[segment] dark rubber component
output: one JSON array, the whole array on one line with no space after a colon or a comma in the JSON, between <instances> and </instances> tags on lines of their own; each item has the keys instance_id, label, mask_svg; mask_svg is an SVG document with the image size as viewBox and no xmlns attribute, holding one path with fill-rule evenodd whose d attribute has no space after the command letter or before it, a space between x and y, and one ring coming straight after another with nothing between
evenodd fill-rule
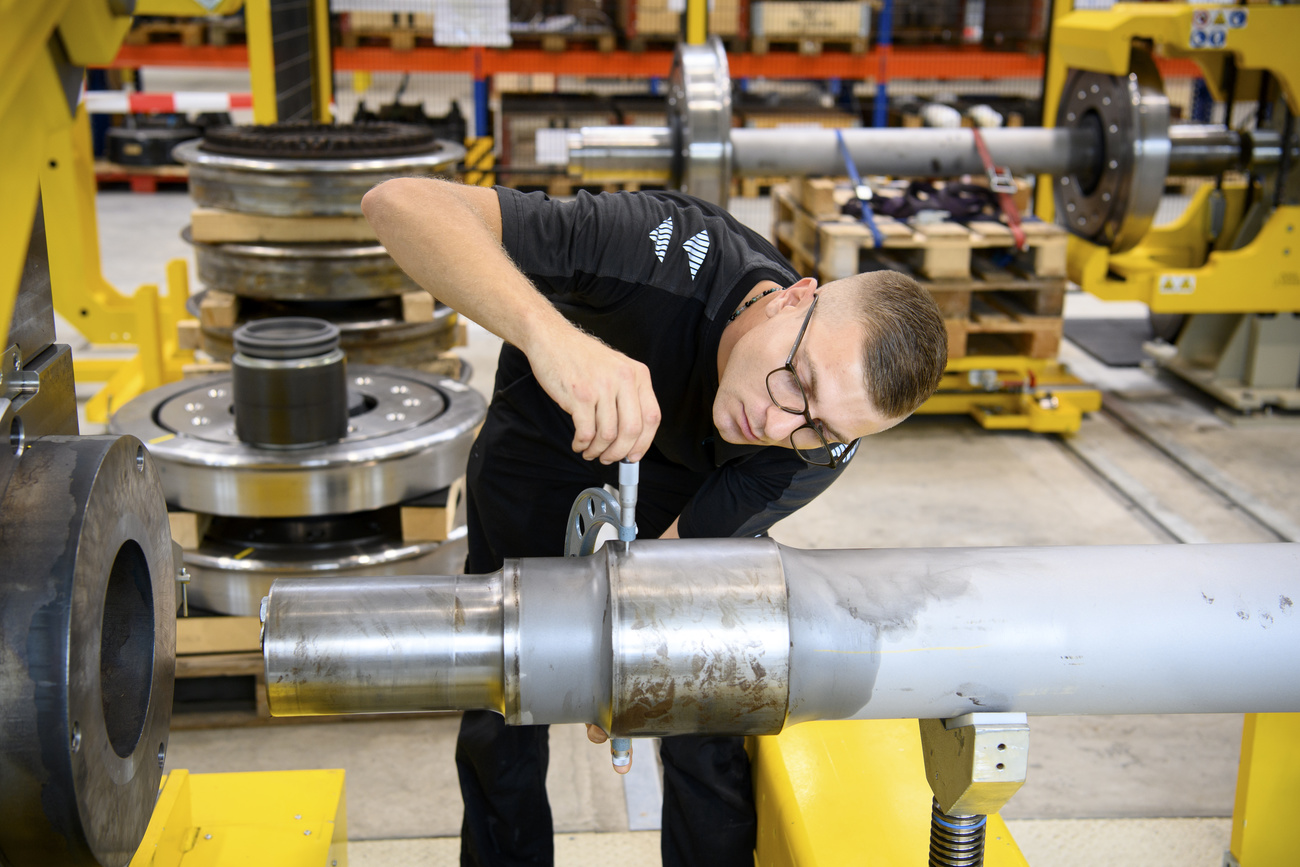
<instances>
[{"instance_id":1,"label":"dark rubber component","mask_svg":"<svg viewBox=\"0 0 1300 867\"><path fill-rule=\"evenodd\" d=\"M369 123L353 125L332 125L303 122L290 122L273 124L217 127L206 132L201 149L205 152L235 156L270 159L355 159L397 157L438 151L440 147L430 129L412 125L392 123Z\"/></svg>"}]
</instances>

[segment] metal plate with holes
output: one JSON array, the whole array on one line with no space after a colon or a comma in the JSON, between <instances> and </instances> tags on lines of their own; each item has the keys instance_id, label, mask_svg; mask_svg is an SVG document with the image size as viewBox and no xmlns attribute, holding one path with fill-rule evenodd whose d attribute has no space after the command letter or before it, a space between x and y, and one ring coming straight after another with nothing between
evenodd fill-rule
<instances>
[{"instance_id":1,"label":"metal plate with holes","mask_svg":"<svg viewBox=\"0 0 1300 867\"><path fill-rule=\"evenodd\" d=\"M193 241L188 226L181 236L193 246L199 279L206 287L245 297L290 301L301 300L351 300L395 296L420 289L389 255L381 244L216 244Z\"/></svg>"},{"instance_id":2,"label":"metal plate with holes","mask_svg":"<svg viewBox=\"0 0 1300 867\"><path fill-rule=\"evenodd\" d=\"M1072 69L1064 87L1056 120L1058 127L1091 130L1099 142L1098 159L1092 167L1057 177L1055 192L1057 219L1074 234L1118 252L1130 249L1142 239L1152 223L1164 186L1170 158L1169 108L1156 67L1146 52L1133 49L1130 74L1122 77Z\"/></svg>"},{"instance_id":3,"label":"metal plate with holes","mask_svg":"<svg viewBox=\"0 0 1300 867\"><path fill-rule=\"evenodd\" d=\"M485 416L487 406L481 395L458 381L416 371L349 365L349 387L364 404L351 417L351 433L337 444L296 449L257 448L238 441L234 436L229 374L173 383L140 396L117 412L109 423L111 431L135 434L145 441L159 465L168 503L182 509L209 514L250 517L297 517L354 513L390 505L446 487L463 473L475 431Z\"/></svg>"},{"instance_id":4,"label":"metal plate with holes","mask_svg":"<svg viewBox=\"0 0 1300 867\"><path fill-rule=\"evenodd\" d=\"M465 154L464 147L445 141L436 141L437 149L423 154L381 158L323 159L259 158L208 153L202 150L202 139L179 145L173 152L174 158L189 166L189 192L198 205L272 216L359 215L361 198L370 188L387 179L406 176L431 177L453 171Z\"/></svg>"},{"instance_id":5,"label":"metal plate with holes","mask_svg":"<svg viewBox=\"0 0 1300 867\"><path fill-rule=\"evenodd\" d=\"M727 203L731 177L731 154L730 131L732 119L731 84L725 50L718 36L711 36L704 45L679 45L671 71L668 102L670 120L680 152L681 178L680 188L689 194L723 206Z\"/></svg>"}]
</instances>

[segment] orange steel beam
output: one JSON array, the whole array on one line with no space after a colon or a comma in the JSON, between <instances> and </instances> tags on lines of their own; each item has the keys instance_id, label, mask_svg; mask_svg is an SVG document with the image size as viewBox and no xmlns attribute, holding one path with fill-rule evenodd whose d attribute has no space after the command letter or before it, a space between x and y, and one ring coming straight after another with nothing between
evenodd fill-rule
<instances>
[{"instance_id":1,"label":"orange steel beam","mask_svg":"<svg viewBox=\"0 0 1300 867\"><path fill-rule=\"evenodd\" d=\"M336 71L398 71L492 75L498 73L545 73L629 78L667 76L671 67L672 51L623 52L606 52L572 47L561 53L530 49L491 49L421 47L399 53L383 47L366 47L350 50L338 48L333 51ZM896 79L963 79L1042 78L1042 57L1009 52L894 47L890 61L890 76ZM878 52L874 50L863 54L825 53L815 57L777 51L761 55L743 53L728 56L733 78L825 79L829 78L873 80L878 66ZM144 66L248 67L247 50L244 46L211 46L189 47L167 44L124 45L111 65L118 69ZM1199 77L1200 72L1191 60L1158 59L1158 64L1165 77ZM481 57L482 68L476 68L475 55Z\"/></svg>"}]
</instances>

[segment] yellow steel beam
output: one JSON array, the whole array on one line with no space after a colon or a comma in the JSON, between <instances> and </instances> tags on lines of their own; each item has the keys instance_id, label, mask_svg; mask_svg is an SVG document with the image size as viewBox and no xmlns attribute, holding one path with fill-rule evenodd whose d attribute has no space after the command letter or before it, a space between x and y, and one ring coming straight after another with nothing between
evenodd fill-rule
<instances>
[{"instance_id":1,"label":"yellow steel beam","mask_svg":"<svg viewBox=\"0 0 1300 867\"><path fill-rule=\"evenodd\" d=\"M248 56L253 102L254 122L260 124L275 123L279 116L276 96L275 65L269 0L248 0L245 4L245 16Z\"/></svg>"},{"instance_id":2,"label":"yellow steel beam","mask_svg":"<svg viewBox=\"0 0 1300 867\"><path fill-rule=\"evenodd\" d=\"M1241 867L1289 867L1297 862L1294 834L1294 795L1300 788L1300 714L1247 714L1245 720L1230 843L1230 851ZM1286 598L1282 605L1288 608L1292 601Z\"/></svg>"},{"instance_id":3,"label":"yellow steel beam","mask_svg":"<svg viewBox=\"0 0 1300 867\"><path fill-rule=\"evenodd\" d=\"M135 15L150 15L185 17L191 16L230 15L239 11L245 0L216 0L215 5L210 1L202 3L197 0L136 0Z\"/></svg>"},{"instance_id":4,"label":"yellow steel beam","mask_svg":"<svg viewBox=\"0 0 1300 867\"><path fill-rule=\"evenodd\" d=\"M850 864L869 864L875 867L919 867L927 863L932 794L926 780L918 725L914 720L803 723L787 729L778 736L749 739L758 818L756 867L839 867ZM985 866L990 867L1028 867L1001 818L990 815L986 831Z\"/></svg>"},{"instance_id":5,"label":"yellow steel beam","mask_svg":"<svg viewBox=\"0 0 1300 867\"><path fill-rule=\"evenodd\" d=\"M707 36L708 12L708 5L707 0L687 0L686 17L686 43L693 45L701 45L705 43Z\"/></svg>"},{"instance_id":6,"label":"yellow steel beam","mask_svg":"<svg viewBox=\"0 0 1300 867\"><path fill-rule=\"evenodd\" d=\"M333 97L332 84L333 69L330 33L329 0L312 0L312 59L313 81L312 86L314 119L318 123L332 123L334 119L332 108Z\"/></svg>"}]
</instances>

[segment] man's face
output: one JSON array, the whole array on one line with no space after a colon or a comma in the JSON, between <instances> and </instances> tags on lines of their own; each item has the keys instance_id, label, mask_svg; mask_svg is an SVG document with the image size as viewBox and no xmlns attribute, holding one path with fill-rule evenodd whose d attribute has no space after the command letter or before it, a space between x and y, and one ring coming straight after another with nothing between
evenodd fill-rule
<instances>
[{"instance_id":1,"label":"man's face","mask_svg":"<svg viewBox=\"0 0 1300 867\"><path fill-rule=\"evenodd\" d=\"M811 292L794 303L787 303L738 339L720 375L719 389L713 405L713 421L722 438L729 443L790 447L790 434L807 422L802 414L789 413L774 405L766 386L767 373L784 365L814 298ZM861 348L862 328L855 323L833 321L821 304L809 322L793 362L813 417L821 421L825 438L843 443L888 429L903 419L884 418L873 406L865 388Z\"/></svg>"}]
</instances>

